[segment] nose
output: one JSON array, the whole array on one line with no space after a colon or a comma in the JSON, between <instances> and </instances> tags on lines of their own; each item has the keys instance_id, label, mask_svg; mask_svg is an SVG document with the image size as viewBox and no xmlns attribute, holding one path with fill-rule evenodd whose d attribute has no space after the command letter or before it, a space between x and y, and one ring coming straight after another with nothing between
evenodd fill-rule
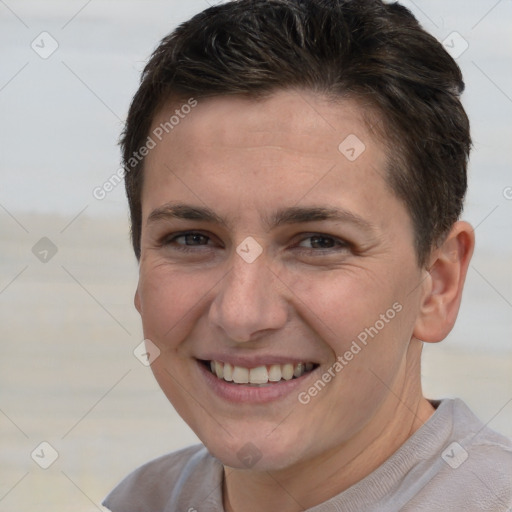
<instances>
[{"instance_id":1,"label":"nose","mask_svg":"<svg viewBox=\"0 0 512 512\"><path fill-rule=\"evenodd\" d=\"M288 307L287 302L282 292L283 286L276 275L266 264L264 258L259 258L250 264L235 254L231 269L220 283L218 292L210 305L209 320L216 328L220 328L229 339L239 343L253 341L259 338L265 333L277 330L285 325L288 317Z\"/></svg>"}]
</instances>

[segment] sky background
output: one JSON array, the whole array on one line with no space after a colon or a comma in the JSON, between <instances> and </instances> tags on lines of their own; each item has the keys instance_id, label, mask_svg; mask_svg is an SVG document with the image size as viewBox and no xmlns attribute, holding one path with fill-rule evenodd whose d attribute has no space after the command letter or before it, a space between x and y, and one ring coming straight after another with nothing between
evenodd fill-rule
<instances>
[{"instance_id":1,"label":"sky background","mask_svg":"<svg viewBox=\"0 0 512 512\"><path fill-rule=\"evenodd\" d=\"M13 222L22 213L59 213L71 221L78 215L102 218L127 218L127 207L122 184L100 201L91 193L119 169L119 151L116 145L132 95L136 90L142 68L158 41L181 22L215 2L203 0L147 0L77 0L55 1L1 0L0 9L0 234L3 225ZM470 273L456 338L479 347L483 336L495 347L510 350L512 336L512 197L512 130L510 121L512 113L512 46L510 38L512 2L505 0L450 0L416 0L401 2L412 10L424 27L441 41L446 40L453 46L467 86L463 99L471 121L474 145L469 172L469 190L464 217L476 227L477 248ZM57 44L56 52L44 59L30 46L39 42L46 37L46 50Z\"/></svg>"}]
</instances>

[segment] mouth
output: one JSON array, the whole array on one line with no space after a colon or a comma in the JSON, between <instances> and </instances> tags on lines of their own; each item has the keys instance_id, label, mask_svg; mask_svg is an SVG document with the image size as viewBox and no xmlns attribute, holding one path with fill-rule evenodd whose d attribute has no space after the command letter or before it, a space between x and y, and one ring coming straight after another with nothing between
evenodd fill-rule
<instances>
[{"instance_id":1,"label":"mouth","mask_svg":"<svg viewBox=\"0 0 512 512\"><path fill-rule=\"evenodd\" d=\"M297 380L319 367L318 363L309 362L276 364L262 365L251 368L233 365L232 364L214 360L198 360L206 368L208 372L214 376L220 381L234 385L242 385L245 387L271 387L287 381Z\"/></svg>"}]
</instances>

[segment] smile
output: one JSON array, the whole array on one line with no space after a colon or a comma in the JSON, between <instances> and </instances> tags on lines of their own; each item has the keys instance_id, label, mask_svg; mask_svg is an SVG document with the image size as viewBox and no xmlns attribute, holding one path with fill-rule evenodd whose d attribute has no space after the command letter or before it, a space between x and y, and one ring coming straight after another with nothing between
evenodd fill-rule
<instances>
[{"instance_id":1,"label":"smile","mask_svg":"<svg viewBox=\"0 0 512 512\"><path fill-rule=\"evenodd\" d=\"M318 367L318 364L309 362L262 365L252 368L248 368L218 361L203 361L203 363L210 371L214 375L220 380L235 384L243 384L251 386L262 387L271 386L283 381L288 381L302 377L303 375L312 371Z\"/></svg>"}]
</instances>

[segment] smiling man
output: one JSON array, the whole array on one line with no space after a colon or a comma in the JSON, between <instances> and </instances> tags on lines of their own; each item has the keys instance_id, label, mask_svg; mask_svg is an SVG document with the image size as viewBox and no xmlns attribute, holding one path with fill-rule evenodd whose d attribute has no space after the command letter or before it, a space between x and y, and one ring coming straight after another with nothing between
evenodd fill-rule
<instances>
[{"instance_id":1,"label":"smiling man","mask_svg":"<svg viewBox=\"0 0 512 512\"><path fill-rule=\"evenodd\" d=\"M469 124L458 97L464 88L459 68L435 39L423 31L406 8L373 0L241 0L206 9L163 40L146 67L141 86L131 106L122 143L132 223L133 246L141 267L136 299L156 379L171 403L204 443L152 461L128 476L104 501L113 512L150 512L360 511L507 510L512 504L512 442L484 426L460 400L429 400L421 394L420 363L422 344L443 341L454 325L474 244L473 228L459 219L466 187L466 168L470 145ZM145 158L131 162L135 153Z\"/></svg>"}]
</instances>

